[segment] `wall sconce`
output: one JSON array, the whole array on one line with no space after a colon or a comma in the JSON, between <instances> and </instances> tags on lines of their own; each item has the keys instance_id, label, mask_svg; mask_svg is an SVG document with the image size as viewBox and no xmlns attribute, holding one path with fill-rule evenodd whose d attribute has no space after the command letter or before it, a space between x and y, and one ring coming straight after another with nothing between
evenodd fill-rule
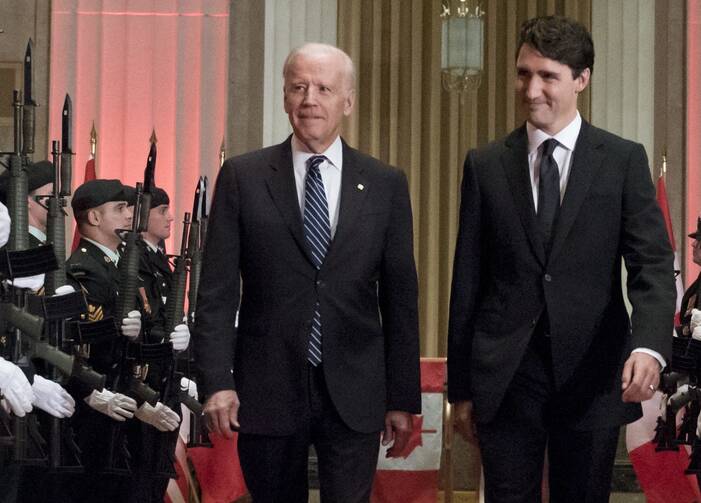
<instances>
[{"instance_id":1,"label":"wall sconce","mask_svg":"<svg viewBox=\"0 0 701 503\"><path fill-rule=\"evenodd\" d=\"M442 24L441 69L442 86L448 91L476 91L480 86L483 67L484 23L484 13L478 0L442 0L442 10L441 14Z\"/></svg>"}]
</instances>

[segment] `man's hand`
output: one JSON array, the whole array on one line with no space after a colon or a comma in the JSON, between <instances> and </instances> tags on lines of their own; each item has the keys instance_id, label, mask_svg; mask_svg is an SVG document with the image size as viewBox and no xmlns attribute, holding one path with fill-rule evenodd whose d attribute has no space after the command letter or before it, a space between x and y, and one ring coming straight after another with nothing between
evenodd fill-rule
<instances>
[{"instance_id":1,"label":"man's hand","mask_svg":"<svg viewBox=\"0 0 701 503\"><path fill-rule=\"evenodd\" d=\"M386 457L398 457L405 448L413 430L412 417L410 413L401 411L388 411L385 416L385 427L382 436L382 445L385 446L393 442L393 445L387 450Z\"/></svg>"},{"instance_id":2,"label":"man's hand","mask_svg":"<svg viewBox=\"0 0 701 503\"><path fill-rule=\"evenodd\" d=\"M184 351L188 346L190 339L190 333L189 329L187 325L183 323L175 326L173 332L169 335L169 339L175 351Z\"/></svg>"},{"instance_id":3,"label":"man's hand","mask_svg":"<svg viewBox=\"0 0 701 503\"><path fill-rule=\"evenodd\" d=\"M16 416L21 417L32 411L32 404L35 399L34 392L31 385L24 374L18 366L0 357L0 392L4 397L11 410Z\"/></svg>"},{"instance_id":4,"label":"man's hand","mask_svg":"<svg viewBox=\"0 0 701 503\"><path fill-rule=\"evenodd\" d=\"M652 398L659 385L661 367L659 362L652 356L646 353L640 352L632 352L624 366L622 376L622 400L625 402L641 402Z\"/></svg>"},{"instance_id":5,"label":"man's hand","mask_svg":"<svg viewBox=\"0 0 701 503\"><path fill-rule=\"evenodd\" d=\"M690 330L693 332L696 327L701 326L701 310L694 308L691 313L690 326Z\"/></svg>"},{"instance_id":6,"label":"man's hand","mask_svg":"<svg viewBox=\"0 0 701 503\"><path fill-rule=\"evenodd\" d=\"M35 396L33 403L36 407L44 411L57 418L64 418L72 416L75 410L75 402L73 398L64 388L54 381L46 379L39 375L35 375L32 386Z\"/></svg>"},{"instance_id":7,"label":"man's hand","mask_svg":"<svg viewBox=\"0 0 701 503\"><path fill-rule=\"evenodd\" d=\"M134 415L143 422L149 424L162 432L173 431L177 428L180 422L180 416L171 409L161 402L157 402L155 407L153 407L146 402L135 411Z\"/></svg>"},{"instance_id":8,"label":"man's hand","mask_svg":"<svg viewBox=\"0 0 701 503\"><path fill-rule=\"evenodd\" d=\"M106 415L114 420L122 422L133 417L134 413L137 409L137 405L135 400L127 396L120 393L115 393L105 388L101 391L93 390L91 394L83 399L93 409Z\"/></svg>"},{"instance_id":9,"label":"man's hand","mask_svg":"<svg viewBox=\"0 0 701 503\"><path fill-rule=\"evenodd\" d=\"M121 329L122 334L130 340L133 341L137 339L140 333L142 324L141 323L141 313L136 310L128 312L127 317L123 318L122 322Z\"/></svg>"},{"instance_id":10,"label":"man's hand","mask_svg":"<svg viewBox=\"0 0 701 503\"><path fill-rule=\"evenodd\" d=\"M239 425L237 416L240 403L237 394L234 390L223 390L215 393L208 398L204 406L204 414L206 417L210 431L221 435L229 439L233 438L233 429L239 429Z\"/></svg>"},{"instance_id":11,"label":"man's hand","mask_svg":"<svg viewBox=\"0 0 701 503\"><path fill-rule=\"evenodd\" d=\"M473 405L472 401L461 401L453 403L454 428L464 439L472 444L477 445L478 440L473 415Z\"/></svg>"}]
</instances>

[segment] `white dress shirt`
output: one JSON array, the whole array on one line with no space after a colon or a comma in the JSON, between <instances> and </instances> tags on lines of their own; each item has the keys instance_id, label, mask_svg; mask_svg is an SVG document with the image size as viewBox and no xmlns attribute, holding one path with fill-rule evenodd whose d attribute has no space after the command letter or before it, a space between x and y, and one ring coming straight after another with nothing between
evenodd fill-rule
<instances>
[{"instance_id":1,"label":"white dress shirt","mask_svg":"<svg viewBox=\"0 0 701 503\"><path fill-rule=\"evenodd\" d=\"M293 164L297 193L302 216L304 212L305 190L305 178L307 174L307 160L314 155L323 155L327 158L319 166L321 176L324 186L329 212L329 217L332 239L335 234L338 221L340 198L341 175L343 159L342 150L342 144L340 136L323 152L319 154L308 152L307 148L293 135L291 143Z\"/></svg>"},{"instance_id":2,"label":"white dress shirt","mask_svg":"<svg viewBox=\"0 0 701 503\"><path fill-rule=\"evenodd\" d=\"M47 239L47 234L36 227L29 224L28 228L28 232L42 243L46 243Z\"/></svg>"},{"instance_id":3,"label":"white dress shirt","mask_svg":"<svg viewBox=\"0 0 701 503\"><path fill-rule=\"evenodd\" d=\"M529 171L535 208L537 213L538 206L539 176L542 151L540 147L544 141L554 138L558 143L553 152L553 157L557 164L560 175L560 200L562 204L570 174L575 147L581 128L582 120L578 110L576 117L564 128L552 136L527 122L526 124L528 139L528 157ZM646 348L636 348L631 352L641 352L653 356L660 364L663 369L666 365L666 361L659 352Z\"/></svg>"}]
</instances>

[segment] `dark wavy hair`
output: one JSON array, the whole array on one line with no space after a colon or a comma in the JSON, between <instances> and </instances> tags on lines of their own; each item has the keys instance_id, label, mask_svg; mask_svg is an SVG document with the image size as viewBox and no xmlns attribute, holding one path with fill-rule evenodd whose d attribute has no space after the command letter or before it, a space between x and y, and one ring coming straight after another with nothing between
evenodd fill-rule
<instances>
[{"instance_id":1,"label":"dark wavy hair","mask_svg":"<svg viewBox=\"0 0 701 503\"><path fill-rule=\"evenodd\" d=\"M593 42L590 33L582 24L571 19L561 16L543 16L527 20L521 26L516 58L523 44L527 44L535 49L545 57L557 61L570 67L574 78L578 77L587 67L593 73L594 55Z\"/></svg>"}]
</instances>

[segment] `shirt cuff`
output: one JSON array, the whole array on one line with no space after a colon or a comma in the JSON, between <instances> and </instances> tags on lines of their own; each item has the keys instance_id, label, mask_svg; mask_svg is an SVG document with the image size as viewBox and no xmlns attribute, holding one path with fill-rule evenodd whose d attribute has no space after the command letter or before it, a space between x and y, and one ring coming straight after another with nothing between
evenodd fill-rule
<instances>
[{"instance_id":1,"label":"shirt cuff","mask_svg":"<svg viewBox=\"0 0 701 503\"><path fill-rule=\"evenodd\" d=\"M647 354L655 358L659 362L661 366L662 371L666 366L666 362L663 356L659 353L653 350L646 348L637 348L633 350L632 349L631 353L639 352Z\"/></svg>"}]
</instances>

